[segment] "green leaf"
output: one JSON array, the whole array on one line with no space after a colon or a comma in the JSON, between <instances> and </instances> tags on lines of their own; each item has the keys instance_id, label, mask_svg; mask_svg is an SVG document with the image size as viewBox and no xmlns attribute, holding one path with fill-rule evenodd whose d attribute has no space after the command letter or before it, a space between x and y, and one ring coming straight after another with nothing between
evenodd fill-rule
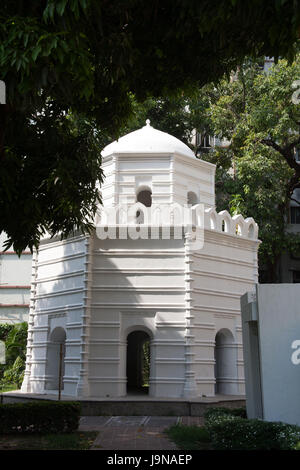
<instances>
[{"instance_id":1,"label":"green leaf","mask_svg":"<svg viewBox=\"0 0 300 470\"><path fill-rule=\"evenodd\" d=\"M65 9L66 6L68 2L68 0L61 0L61 1L57 3L56 8L56 10L59 15L59 16L63 16Z\"/></svg>"},{"instance_id":2,"label":"green leaf","mask_svg":"<svg viewBox=\"0 0 300 470\"><path fill-rule=\"evenodd\" d=\"M34 49L32 53L32 58L34 62L36 61L37 57L40 53L42 50L42 48L40 44L38 44Z\"/></svg>"}]
</instances>

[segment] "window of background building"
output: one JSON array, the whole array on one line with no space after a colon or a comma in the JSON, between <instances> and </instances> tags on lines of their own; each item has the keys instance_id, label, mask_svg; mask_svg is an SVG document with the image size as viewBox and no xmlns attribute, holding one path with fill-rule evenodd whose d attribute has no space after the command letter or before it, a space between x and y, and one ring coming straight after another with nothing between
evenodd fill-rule
<instances>
[{"instance_id":1,"label":"window of background building","mask_svg":"<svg viewBox=\"0 0 300 470\"><path fill-rule=\"evenodd\" d=\"M298 207L292 206L291 208L290 206L291 214L290 212L291 218L291 224L300 224L300 206Z\"/></svg>"},{"instance_id":2,"label":"window of background building","mask_svg":"<svg viewBox=\"0 0 300 470\"><path fill-rule=\"evenodd\" d=\"M202 134L197 132L196 135L196 143L197 147L199 147L203 149L207 149L211 148L211 137L207 134Z\"/></svg>"},{"instance_id":3,"label":"window of background building","mask_svg":"<svg viewBox=\"0 0 300 470\"><path fill-rule=\"evenodd\" d=\"M293 283L300 283L300 271L293 271Z\"/></svg>"}]
</instances>

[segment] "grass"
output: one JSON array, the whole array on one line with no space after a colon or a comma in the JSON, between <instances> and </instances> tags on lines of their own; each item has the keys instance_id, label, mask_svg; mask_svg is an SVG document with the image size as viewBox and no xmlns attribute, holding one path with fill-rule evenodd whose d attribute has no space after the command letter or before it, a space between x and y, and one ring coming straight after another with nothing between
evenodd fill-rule
<instances>
[{"instance_id":1,"label":"grass","mask_svg":"<svg viewBox=\"0 0 300 470\"><path fill-rule=\"evenodd\" d=\"M2 393L10 391L18 390L20 388L15 384L11 384L7 385L1 387L0 385L0 393Z\"/></svg>"},{"instance_id":2,"label":"grass","mask_svg":"<svg viewBox=\"0 0 300 470\"><path fill-rule=\"evenodd\" d=\"M212 449L209 435L207 431L204 427L194 426L174 425L169 428L165 431L168 436L180 449L187 450L208 450Z\"/></svg>"},{"instance_id":3,"label":"grass","mask_svg":"<svg viewBox=\"0 0 300 470\"><path fill-rule=\"evenodd\" d=\"M98 433L96 432L73 432L75 433L63 434L57 434L41 435L37 434L27 435L0 435L0 450L88 450L93 443Z\"/></svg>"}]
</instances>

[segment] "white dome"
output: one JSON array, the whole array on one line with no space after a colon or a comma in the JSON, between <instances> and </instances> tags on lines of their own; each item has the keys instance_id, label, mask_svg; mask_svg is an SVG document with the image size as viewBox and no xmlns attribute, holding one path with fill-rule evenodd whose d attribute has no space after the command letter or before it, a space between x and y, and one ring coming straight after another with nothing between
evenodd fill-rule
<instances>
[{"instance_id":1,"label":"white dome","mask_svg":"<svg viewBox=\"0 0 300 470\"><path fill-rule=\"evenodd\" d=\"M178 153L178 154L190 157L195 158L193 151L185 144L178 139L166 133L153 128L148 119L145 126L122 137L118 140L113 142L104 148L102 152L103 157L116 153L136 154L159 153Z\"/></svg>"}]
</instances>

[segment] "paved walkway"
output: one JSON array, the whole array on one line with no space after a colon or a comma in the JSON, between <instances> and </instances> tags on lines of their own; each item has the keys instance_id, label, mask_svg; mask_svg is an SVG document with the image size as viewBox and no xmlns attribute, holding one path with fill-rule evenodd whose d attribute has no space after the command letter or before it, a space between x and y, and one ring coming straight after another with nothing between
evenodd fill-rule
<instances>
[{"instance_id":1,"label":"paved walkway","mask_svg":"<svg viewBox=\"0 0 300 470\"><path fill-rule=\"evenodd\" d=\"M192 417L188 416L182 417L156 416L115 416L111 417L97 416L87 416L82 418L81 416L79 430L86 431L100 431L92 447L92 450L177 450L176 445L170 441L164 432L165 429L173 425L181 423L187 425L203 425L203 417Z\"/></svg>"}]
</instances>

